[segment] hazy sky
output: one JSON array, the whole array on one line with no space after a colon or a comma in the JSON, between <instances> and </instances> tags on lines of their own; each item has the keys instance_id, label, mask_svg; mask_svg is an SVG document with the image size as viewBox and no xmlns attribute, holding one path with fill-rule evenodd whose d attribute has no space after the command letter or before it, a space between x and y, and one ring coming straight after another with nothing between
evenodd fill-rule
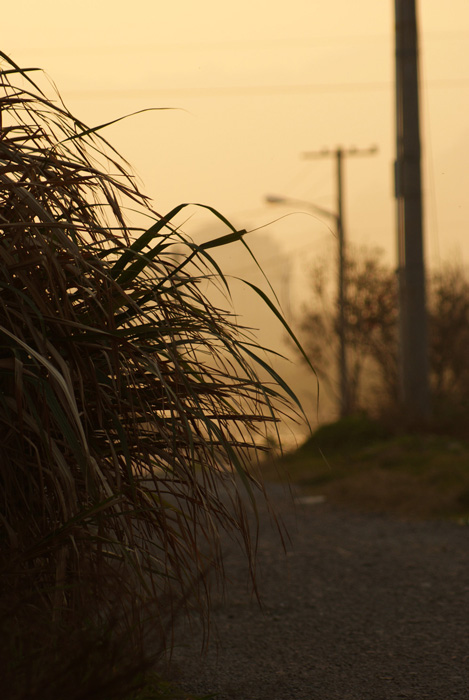
<instances>
[{"instance_id":1,"label":"hazy sky","mask_svg":"<svg viewBox=\"0 0 469 700\"><path fill-rule=\"evenodd\" d=\"M307 206L265 206L266 193L312 202L329 209L336 207L333 160L303 160L301 153L322 148L379 146L379 154L368 158L348 157L345 166L345 219L347 240L383 247L394 262L395 232L392 168L394 153L394 5L393 0L291 0L286 5L264 0L240 0L229 4L213 0L175 0L172 4L155 0L82 0L78 3L44 0L40 3L10 3L3 13L2 50L23 66L43 67L57 85L69 109L91 126L146 107L175 107L175 111L149 112L108 128L106 136L134 166L161 214L182 201L211 203L241 228L258 228L291 211L307 211ZM469 126L469 4L467 0L419 0L422 87L421 104L425 196L427 261L434 265L456 258L469 265ZM288 270L296 281L289 296L296 302L309 259L334 241L327 224L307 214L296 213L254 235L268 274L284 280ZM199 213L186 225L196 235L207 220ZM246 262L234 259L228 261L235 273L244 273Z\"/></svg>"}]
</instances>

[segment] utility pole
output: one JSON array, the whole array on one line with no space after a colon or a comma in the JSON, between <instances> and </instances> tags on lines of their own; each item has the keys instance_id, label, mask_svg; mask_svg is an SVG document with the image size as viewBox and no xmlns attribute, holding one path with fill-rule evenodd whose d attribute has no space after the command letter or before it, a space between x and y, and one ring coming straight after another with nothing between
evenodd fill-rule
<instances>
[{"instance_id":1,"label":"utility pole","mask_svg":"<svg viewBox=\"0 0 469 700\"><path fill-rule=\"evenodd\" d=\"M396 94L396 138L395 193L397 205L399 302L400 314L400 366L401 392L407 420L411 423L423 423L429 418L430 406L428 371L428 346L422 216L421 159L419 117L418 51L416 9L415 0L395 0Z\"/></svg>"},{"instance_id":2,"label":"utility pole","mask_svg":"<svg viewBox=\"0 0 469 700\"><path fill-rule=\"evenodd\" d=\"M327 149L303 153L304 158L315 158L334 157L336 161L337 214L336 219L338 244L338 319L339 341L339 356L338 360L340 384L340 416L343 417L349 414L350 410L347 353L346 324L345 312L346 300L346 258L344 225L343 202L343 159L347 156L363 156L374 155L377 151L377 146L366 149L353 148L345 149L339 147L333 150Z\"/></svg>"}]
</instances>

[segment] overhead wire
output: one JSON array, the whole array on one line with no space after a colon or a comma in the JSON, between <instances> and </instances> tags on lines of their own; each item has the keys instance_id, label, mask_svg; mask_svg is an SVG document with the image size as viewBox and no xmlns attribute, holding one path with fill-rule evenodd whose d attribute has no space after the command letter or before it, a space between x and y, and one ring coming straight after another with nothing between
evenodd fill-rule
<instances>
[{"instance_id":1,"label":"overhead wire","mask_svg":"<svg viewBox=\"0 0 469 700\"><path fill-rule=\"evenodd\" d=\"M86 100L88 99L99 100L130 98L172 96L194 98L259 97L281 95L340 93L369 92L387 91L393 89L394 83L389 81L382 82L306 84L294 85L261 85L194 87L160 88L126 88L102 89L98 88L90 89L64 89L63 93L70 97ZM443 79L426 81L424 87L434 89L460 89L469 87L469 77L459 79Z\"/></svg>"},{"instance_id":2,"label":"overhead wire","mask_svg":"<svg viewBox=\"0 0 469 700\"><path fill-rule=\"evenodd\" d=\"M391 36L387 33L380 34L342 35L310 35L306 37L293 37L238 39L166 43L162 42L159 36L158 43L145 42L122 44L123 43L108 45L104 44L88 45L81 43L74 46L70 44L59 46L44 45L40 46L16 46L15 50L28 50L36 54L40 52L51 54L76 53L118 53L131 51L136 52L195 51L199 50L208 51L250 49L255 50L264 49L277 49L282 46L294 49L303 47L314 49L322 45L327 46L337 44L342 47L347 44L358 44L363 47L364 42L376 42L391 41ZM467 39L469 35L469 30L424 32L419 43L424 46L427 41L453 41L457 39Z\"/></svg>"}]
</instances>

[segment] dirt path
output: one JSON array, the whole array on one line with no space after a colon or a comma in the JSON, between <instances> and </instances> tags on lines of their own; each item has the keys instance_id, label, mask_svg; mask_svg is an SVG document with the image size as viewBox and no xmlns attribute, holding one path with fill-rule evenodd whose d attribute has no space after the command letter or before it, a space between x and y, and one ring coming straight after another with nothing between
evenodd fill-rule
<instances>
[{"instance_id":1,"label":"dirt path","mask_svg":"<svg viewBox=\"0 0 469 700\"><path fill-rule=\"evenodd\" d=\"M262 525L259 549L259 578L263 610L250 598L244 558L233 546L228 553L227 570L232 582L226 588L225 600L214 600L212 635L206 655L201 659L198 653L201 638L192 630L187 632L188 645L175 651L174 676L188 691L203 694L214 693L219 700L414 700L464 700L469 698L469 528L441 522L404 522L384 516L356 514L324 504L293 506L290 498L280 497L276 488L273 499L292 537L285 555L264 511L261 516Z\"/></svg>"}]
</instances>

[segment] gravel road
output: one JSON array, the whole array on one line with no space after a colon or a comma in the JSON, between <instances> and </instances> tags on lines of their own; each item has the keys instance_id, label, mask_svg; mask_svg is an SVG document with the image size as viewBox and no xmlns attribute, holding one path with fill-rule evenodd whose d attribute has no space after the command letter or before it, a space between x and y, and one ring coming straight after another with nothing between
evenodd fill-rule
<instances>
[{"instance_id":1,"label":"gravel road","mask_svg":"<svg viewBox=\"0 0 469 700\"><path fill-rule=\"evenodd\" d=\"M187 644L174 650L173 676L186 691L199 694L215 694L218 700L436 700L469 700L469 527L440 522L405 522L383 515L358 514L323 503L294 503L279 487L274 487L270 496L292 539L283 551L277 532L270 524L266 509L262 509L257 572L262 603L262 609L251 595L245 560L233 544L227 546L226 568L230 581L223 596L214 596L211 633L206 653L200 657L201 630L187 629Z\"/></svg>"}]
</instances>

